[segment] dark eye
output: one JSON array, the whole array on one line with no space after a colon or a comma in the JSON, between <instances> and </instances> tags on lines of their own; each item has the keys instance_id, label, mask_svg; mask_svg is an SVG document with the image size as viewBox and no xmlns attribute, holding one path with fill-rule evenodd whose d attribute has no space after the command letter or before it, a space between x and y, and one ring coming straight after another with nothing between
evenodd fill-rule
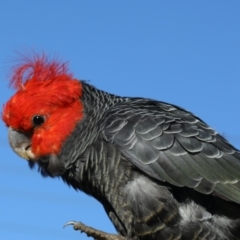
<instances>
[{"instance_id":1,"label":"dark eye","mask_svg":"<svg viewBox=\"0 0 240 240\"><path fill-rule=\"evenodd\" d=\"M36 115L32 118L32 122L35 127L42 125L45 121L45 117L41 115Z\"/></svg>"}]
</instances>

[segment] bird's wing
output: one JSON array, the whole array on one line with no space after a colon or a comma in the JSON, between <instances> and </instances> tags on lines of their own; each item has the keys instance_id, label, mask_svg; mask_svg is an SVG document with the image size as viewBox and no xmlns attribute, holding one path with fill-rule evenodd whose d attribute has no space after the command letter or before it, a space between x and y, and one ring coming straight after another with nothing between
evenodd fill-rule
<instances>
[{"instance_id":1,"label":"bird's wing","mask_svg":"<svg viewBox=\"0 0 240 240\"><path fill-rule=\"evenodd\" d=\"M221 136L200 119L181 108L161 102L143 99L134 99L126 103L120 103L113 107L106 113L104 122L103 135L106 140L116 145L123 155L137 167L150 176L154 178L180 187L185 186L196 190L204 194L213 194L224 199L240 203L240 152L230 144Z\"/></svg>"}]
</instances>

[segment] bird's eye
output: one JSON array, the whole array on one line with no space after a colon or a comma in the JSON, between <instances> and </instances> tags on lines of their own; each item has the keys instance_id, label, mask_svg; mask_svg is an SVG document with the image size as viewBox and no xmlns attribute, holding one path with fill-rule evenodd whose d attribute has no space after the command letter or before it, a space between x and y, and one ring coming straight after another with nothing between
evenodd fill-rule
<instances>
[{"instance_id":1,"label":"bird's eye","mask_svg":"<svg viewBox=\"0 0 240 240\"><path fill-rule=\"evenodd\" d=\"M35 127L42 125L45 121L45 117L41 115L36 115L32 118L32 122Z\"/></svg>"}]
</instances>

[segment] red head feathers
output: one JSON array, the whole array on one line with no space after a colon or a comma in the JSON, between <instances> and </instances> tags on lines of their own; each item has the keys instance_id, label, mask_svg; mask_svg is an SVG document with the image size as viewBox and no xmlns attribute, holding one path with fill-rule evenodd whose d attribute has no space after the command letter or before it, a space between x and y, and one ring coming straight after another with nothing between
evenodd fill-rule
<instances>
[{"instance_id":1,"label":"red head feathers","mask_svg":"<svg viewBox=\"0 0 240 240\"><path fill-rule=\"evenodd\" d=\"M49 61L44 54L43 56L36 56L31 60L27 59L20 65L14 68L11 79L11 83L17 91L7 103L4 107L2 117L7 126L9 126L16 130L27 134L31 136L32 144L32 150L36 156L40 156L48 154L57 154L60 150L63 143L66 138L73 130L76 124L82 117L83 107L80 100L82 93L82 87L80 81L73 79L72 74L68 73L66 63L62 63L55 61ZM39 126L34 125L33 120L34 116L42 116L45 122Z\"/></svg>"}]
</instances>

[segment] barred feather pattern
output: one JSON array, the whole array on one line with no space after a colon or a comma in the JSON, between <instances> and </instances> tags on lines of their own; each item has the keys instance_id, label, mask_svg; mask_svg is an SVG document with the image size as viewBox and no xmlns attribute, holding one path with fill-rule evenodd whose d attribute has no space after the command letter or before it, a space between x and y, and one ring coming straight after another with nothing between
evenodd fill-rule
<instances>
[{"instance_id":1,"label":"barred feather pattern","mask_svg":"<svg viewBox=\"0 0 240 240\"><path fill-rule=\"evenodd\" d=\"M198 240L235 240L240 239L240 152L221 136L200 119L189 112L176 106L150 99L136 98L124 98L112 95L99 90L83 82L83 96L80 100L84 106L84 116L64 144L61 153L57 156L45 156L38 163L43 174L53 176L61 176L65 182L77 189L81 190L94 197L102 203L109 217L120 234L128 240Z\"/></svg>"}]
</instances>

